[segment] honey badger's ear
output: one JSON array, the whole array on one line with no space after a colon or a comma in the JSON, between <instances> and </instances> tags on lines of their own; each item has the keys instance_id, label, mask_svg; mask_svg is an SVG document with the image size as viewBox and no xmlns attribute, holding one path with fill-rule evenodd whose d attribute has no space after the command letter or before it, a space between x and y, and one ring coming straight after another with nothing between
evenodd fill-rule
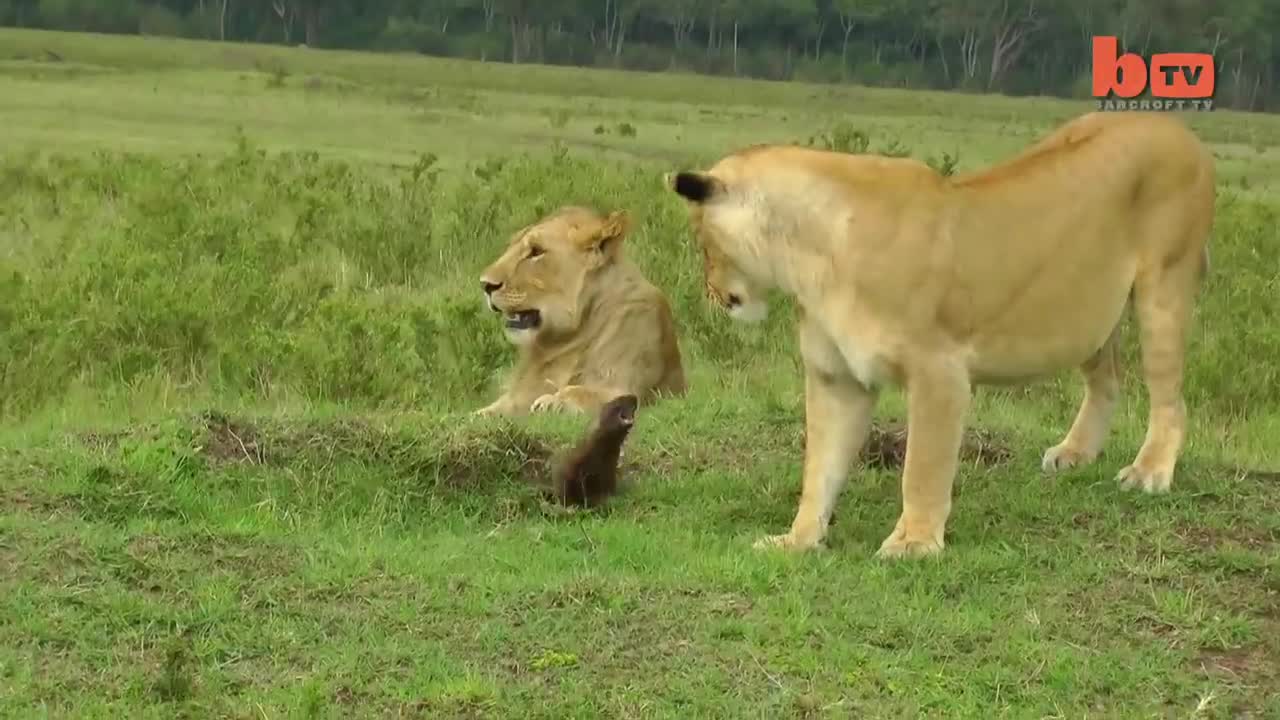
<instances>
[{"instance_id":1,"label":"honey badger's ear","mask_svg":"<svg viewBox=\"0 0 1280 720\"><path fill-rule=\"evenodd\" d=\"M694 171L679 171L679 172L665 174L665 181L670 188L690 202L703 203L724 191L724 185L719 179L708 174Z\"/></svg>"}]
</instances>

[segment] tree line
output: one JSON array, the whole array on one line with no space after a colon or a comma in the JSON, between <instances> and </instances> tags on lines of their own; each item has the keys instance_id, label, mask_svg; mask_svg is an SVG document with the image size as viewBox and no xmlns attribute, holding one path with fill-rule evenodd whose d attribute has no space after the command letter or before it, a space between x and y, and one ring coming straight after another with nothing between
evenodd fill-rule
<instances>
[{"instance_id":1,"label":"tree line","mask_svg":"<svg viewBox=\"0 0 1280 720\"><path fill-rule=\"evenodd\" d=\"M1211 52L1216 57L1216 106L1271 111L1280 105L1274 86L1280 67L1280 45L1273 38L1280 26L1280 0L0 0L0 24L55 29L147 34L350 49L400 51L501 62L553 64L657 71L672 70L784 80L1083 97L1090 93L1091 37L1101 34L1117 36L1121 50L1147 56L1162 52Z\"/></svg>"}]
</instances>

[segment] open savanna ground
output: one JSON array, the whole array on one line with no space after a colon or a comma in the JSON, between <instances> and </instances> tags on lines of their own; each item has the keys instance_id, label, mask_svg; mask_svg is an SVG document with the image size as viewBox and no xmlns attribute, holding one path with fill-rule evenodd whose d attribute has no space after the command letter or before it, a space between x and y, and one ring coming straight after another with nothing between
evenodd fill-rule
<instances>
[{"instance_id":1,"label":"open savanna ground","mask_svg":"<svg viewBox=\"0 0 1280 720\"><path fill-rule=\"evenodd\" d=\"M754 142L792 141L910 155L963 172L1006 157L1090 103L543 68L259 46L0 30L0 715L7 717L494 717L865 717L1280 718L1280 358L1279 118L1218 112L1186 116L1218 156L1220 188L1211 266L1190 339L1186 392L1192 431L1170 495L1122 493L1111 479L1141 445L1146 413L1133 324L1125 331L1123 397L1110 443L1096 465L1046 478L1039 457L1069 427L1082 391L1072 372L1031 386L978 391L944 556L928 562L879 562L871 556L899 514L899 465L891 430L904 419L901 393L888 393L879 407L883 431L844 490L826 552L799 557L751 550L756 537L785 529L796 506L803 438L802 378L784 302L762 328L738 328L704 303L699 261L680 202L661 188L661 174ZM637 221L626 250L673 302L692 387L687 397L642 410L623 459L627 490L599 513L556 513L532 489L551 454L581 433L583 418L541 415L517 422L476 418L513 356L479 293L478 274L516 228L567 202L629 210Z\"/></svg>"}]
</instances>

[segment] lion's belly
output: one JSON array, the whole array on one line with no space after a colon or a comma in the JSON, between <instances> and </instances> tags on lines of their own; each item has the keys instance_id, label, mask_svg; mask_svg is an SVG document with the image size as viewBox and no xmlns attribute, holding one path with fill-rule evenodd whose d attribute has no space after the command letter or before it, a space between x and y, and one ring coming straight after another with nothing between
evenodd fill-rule
<instances>
[{"instance_id":1,"label":"lion's belly","mask_svg":"<svg viewBox=\"0 0 1280 720\"><path fill-rule=\"evenodd\" d=\"M1102 347L1120 320L1132 285L1132 271L1127 267L1118 267L1108 272L1104 270L1091 278L1077 277L1055 281L1072 284L1070 290L1062 283L1057 288L1046 285L1028 292L1005 308L984 327L977 328L965 343L974 382L996 384L1019 382L1056 373L1082 364Z\"/></svg>"}]
</instances>

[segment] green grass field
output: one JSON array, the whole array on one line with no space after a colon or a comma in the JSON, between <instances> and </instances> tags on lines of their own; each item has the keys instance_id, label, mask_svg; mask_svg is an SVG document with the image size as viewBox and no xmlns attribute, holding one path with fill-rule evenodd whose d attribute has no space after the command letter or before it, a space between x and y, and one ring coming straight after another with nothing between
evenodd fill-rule
<instances>
[{"instance_id":1,"label":"green grass field","mask_svg":"<svg viewBox=\"0 0 1280 720\"><path fill-rule=\"evenodd\" d=\"M1186 116L1219 157L1220 195L1211 270L1196 316L1185 388L1193 427L1170 495L1122 494L1111 479L1139 448L1147 414L1133 326L1126 329L1124 397L1106 454L1091 467L1045 478L1039 458L1068 428L1083 390L1072 372L1028 387L979 390L971 417L973 444L957 480L946 553L936 561L889 563L871 557L899 514L899 467L871 453L845 486L826 552L799 557L751 550L757 536L786 529L798 498L803 432L802 378L785 308L760 329L736 327L704 303L699 263L679 201L660 187L663 171L705 162L741 144L864 136L870 148L973 168L1002 159L1092 103L587 71L230 44L0 30L0 717L473 718L913 717L1280 718L1280 324L1279 238L1280 117L1216 112ZM641 413L625 457L627 491L600 513L560 514L540 503L529 481L582 430L582 418L544 416L513 423L473 418L513 356L477 290L479 272L517 227L566 202L630 210L638 221L627 251L675 303L692 391ZM879 409L884 426L903 421L902 395L888 392Z\"/></svg>"}]
</instances>

